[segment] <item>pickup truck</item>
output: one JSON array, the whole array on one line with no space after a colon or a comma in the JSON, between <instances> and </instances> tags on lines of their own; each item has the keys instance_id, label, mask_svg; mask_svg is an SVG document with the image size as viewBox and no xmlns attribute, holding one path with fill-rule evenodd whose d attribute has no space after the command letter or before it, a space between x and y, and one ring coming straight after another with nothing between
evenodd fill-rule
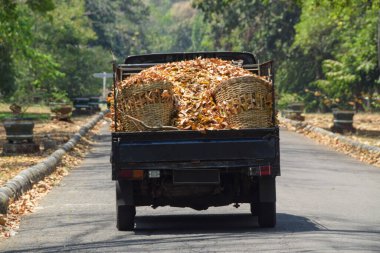
<instances>
[{"instance_id":1,"label":"pickup truck","mask_svg":"<svg viewBox=\"0 0 380 253\"><path fill-rule=\"evenodd\" d=\"M112 134L112 151L111 155L112 173L112 179L116 181L116 190L117 228L121 231L127 231L134 230L135 224L136 206L150 206L154 208L161 206L188 207L198 210L204 210L212 206L223 206L233 204L236 208L241 203L250 203L252 216L258 216L258 226L263 227L274 227L276 223L276 191L275 180L280 174L279 129L276 123L275 109L273 109L273 127L249 129L200 131L184 130L125 132L118 131L117 118L114 118L115 125ZM118 82L149 67L163 63L194 59L199 57L206 58L218 58L238 62L244 68L256 74L267 77L274 85L274 73L271 61L259 64L253 54L244 52L199 52L195 53L181 53L153 54L130 56L126 58L123 64L114 64L114 89ZM116 110L116 98L113 104Z\"/></svg>"}]
</instances>

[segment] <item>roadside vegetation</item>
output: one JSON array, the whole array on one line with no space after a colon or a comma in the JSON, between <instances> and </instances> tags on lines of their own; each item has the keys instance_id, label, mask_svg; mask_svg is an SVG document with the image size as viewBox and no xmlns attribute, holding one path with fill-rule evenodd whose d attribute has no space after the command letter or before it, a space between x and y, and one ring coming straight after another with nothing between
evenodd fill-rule
<instances>
[{"instance_id":1,"label":"roadside vegetation","mask_svg":"<svg viewBox=\"0 0 380 253\"><path fill-rule=\"evenodd\" d=\"M47 101L64 96L69 97L98 94L101 84L100 80L92 77L95 72L111 71L111 60L122 62L126 55L157 52L222 50L247 51L255 53L261 62L273 58L276 65L276 81L280 106L286 107L287 103L301 101L305 103L307 111L329 112L332 108L351 109L359 111L380 111L378 48L377 32L379 19L380 1L347 1L343 0L325 1L306 0L302 1L257 1L239 0L225 1L203 0L167 0L153 1L119 0L115 1L69 0L13 1L7 0L0 3L0 91L1 99L8 102L17 101L26 94L33 94L34 102Z\"/></svg>"}]
</instances>

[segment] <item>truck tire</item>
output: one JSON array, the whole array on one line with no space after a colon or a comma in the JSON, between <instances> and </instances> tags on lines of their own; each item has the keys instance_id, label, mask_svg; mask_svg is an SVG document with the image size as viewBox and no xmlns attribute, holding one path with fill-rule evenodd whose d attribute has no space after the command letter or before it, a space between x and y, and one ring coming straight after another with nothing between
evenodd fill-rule
<instances>
[{"instance_id":1,"label":"truck tire","mask_svg":"<svg viewBox=\"0 0 380 253\"><path fill-rule=\"evenodd\" d=\"M120 182L116 182L116 213L117 227L119 231L133 231L134 229L134 220L136 213L136 209L134 205L127 205L125 204L125 200L121 191Z\"/></svg>"},{"instance_id":2,"label":"truck tire","mask_svg":"<svg viewBox=\"0 0 380 253\"><path fill-rule=\"evenodd\" d=\"M258 204L256 203L251 203L250 206L251 214L254 216L258 216Z\"/></svg>"},{"instance_id":3,"label":"truck tire","mask_svg":"<svg viewBox=\"0 0 380 253\"><path fill-rule=\"evenodd\" d=\"M260 202L262 203L258 203L258 223L260 227L265 228L271 228L275 227L276 223L276 202Z\"/></svg>"},{"instance_id":4,"label":"truck tire","mask_svg":"<svg viewBox=\"0 0 380 253\"><path fill-rule=\"evenodd\" d=\"M135 206L119 205L117 207L117 227L119 231L133 231L134 229L134 219L136 214L136 210Z\"/></svg>"}]
</instances>

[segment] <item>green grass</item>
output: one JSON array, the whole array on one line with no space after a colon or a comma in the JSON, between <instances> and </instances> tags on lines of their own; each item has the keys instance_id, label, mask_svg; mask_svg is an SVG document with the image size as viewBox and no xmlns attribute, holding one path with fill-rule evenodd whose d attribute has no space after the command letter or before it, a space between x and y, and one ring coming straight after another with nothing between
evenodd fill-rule
<instances>
[{"instance_id":1,"label":"green grass","mask_svg":"<svg viewBox=\"0 0 380 253\"><path fill-rule=\"evenodd\" d=\"M27 108L27 109L23 114L18 116L18 117L27 118L31 118L35 120L49 120L51 116L50 113L50 109L48 106L40 105L32 105ZM14 116L9 108L10 104L4 103L0 103L0 121L2 121L8 118L12 118L16 117Z\"/></svg>"},{"instance_id":2,"label":"green grass","mask_svg":"<svg viewBox=\"0 0 380 253\"><path fill-rule=\"evenodd\" d=\"M51 116L50 117L50 113L24 113L22 116L22 118L30 118L36 120L49 120ZM11 113L12 112L0 112L0 121L3 121L4 119L13 118L16 116Z\"/></svg>"},{"instance_id":3,"label":"green grass","mask_svg":"<svg viewBox=\"0 0 380 253\"><path fill-rule=\"evenodd\" d=\"M38 113L36 114L45 113L50 113L50 109L49 106L41 105L32 105L27 107L26 113ZM7 112L11 112L9 108L10 104L4 103L0 103L0 113Z\"/></svg>"}]
</instances>

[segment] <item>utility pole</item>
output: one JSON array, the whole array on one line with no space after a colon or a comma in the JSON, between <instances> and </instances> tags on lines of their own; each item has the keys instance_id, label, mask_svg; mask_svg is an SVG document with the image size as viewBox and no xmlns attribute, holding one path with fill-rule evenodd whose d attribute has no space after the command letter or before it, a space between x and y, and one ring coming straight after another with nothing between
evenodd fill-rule
<instances>
[{"instance_id":1,"label":"utility pole","mask_svg":"<svg viewBox=\"0 0 380 253\"><path fill-rule=\"evenodd\" d=\"M103 92L102 96L105 101L106 97L106 79L109 78L113 78L113 73L108 73L105 72L101 73L95 73L94 72L93 77L98 78L102 78L103 80Z\"/></svg>"}]
</instances>

